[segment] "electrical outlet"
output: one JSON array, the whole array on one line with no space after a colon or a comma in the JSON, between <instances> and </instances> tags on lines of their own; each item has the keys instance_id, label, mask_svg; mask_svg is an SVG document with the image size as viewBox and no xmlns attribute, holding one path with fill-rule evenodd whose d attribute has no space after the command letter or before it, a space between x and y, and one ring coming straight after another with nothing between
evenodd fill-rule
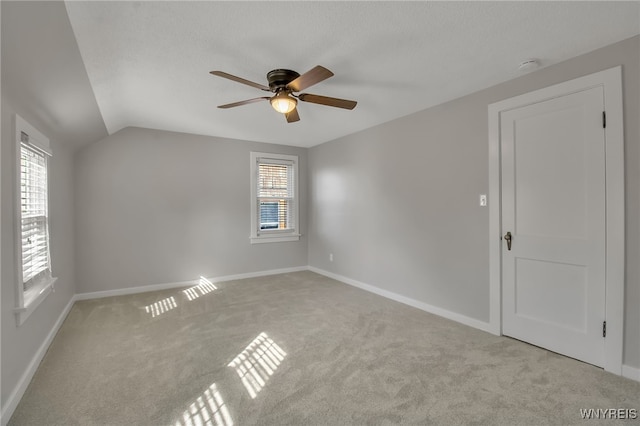
<instances>
[{"instance_id":1,"label":"electrical outlet","mask_svg":"<svg viewBox=\"0 0 640 426\"><path fill-rule=\"evenodd\" d=\"M330 253L329 256L329 261L332 262L333 262L333 253Z\"/></svg>"}]
</instances>

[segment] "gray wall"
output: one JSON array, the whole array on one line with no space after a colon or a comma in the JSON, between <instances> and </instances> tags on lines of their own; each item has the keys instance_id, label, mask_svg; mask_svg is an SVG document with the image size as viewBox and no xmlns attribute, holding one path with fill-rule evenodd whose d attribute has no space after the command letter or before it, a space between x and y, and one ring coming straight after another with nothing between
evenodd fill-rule
<instances>
[{"instance_id":1,"label":"gray wall","mask_svg":"<svg viewBox=\"0 0 640 426\"><path fill-rule=\"evenodd\" d=\"M639 65L640 37L635 37L456 100L310 149L309 154L309 264L313 266L485 322L489 322L489 265L488 242L489 222L488 209L479 207L479 194L488 192L488 105L497 101L622 64L625 115L626 243L625 334L624 364L634 367L640 367L640 208ZM334 253L334 262L329 262L329 253Z\"/></svg>"},{"instance_id":2,"label":"gray wall","mask_svg":"<svg viewBox=\"0 0 640 426\"><path fill-rule=\"evenodd\" d=\"M21 2L2 1L2 64L3 94L17 100L23 105L28 106L48 130L48 137L75 148L106 137L107 132L90 84L66 11L64 3L60 1L42 2L35 1Z\"/></svg>"},{"instance_id":3,"label":"gray wall","mask_svg":"<svg viewBox=\"0 0 640 426\"><path fill-rule=\"evenodd\" d=\"M4 411L8 399L33 358L76 291L75 284L73 149L106 136L106 131L75 40L63 2L11 2L1 1L2 60L1 167L0 197L1 201L1 306L1 387L0 403ZM17 113L51 139L54 156L50 163L50 227L52 270L57 279L54 293L49 295L23 325L17 328L14 314L17 267L14 248L15 170L15 139L13 133L13 113Z\"/></svg>"},{"instance_id":4,"label":"gray wall","mask_svg":"<svg viewBox=\"0 0 640 426\"><path fill-rule=\"evenodd\" d=\"M77 277L79 293L101 291L192 280L200 276L215 277L307 265L306 206L306 149L136 128L127 128L79 151L76 158L76 217ZM281 153L299 155L301 234L300 241L250 245L250 151Z\"/></svg>"},{"instance_id":5,"label":"gray wall","mask_svg":"<svg viewBox=\"0 0 640 426\"><path fill-rule=\"evenodd\" d=\"M1 289L1 346L2 350L1 367L2 374L1 391L1 399L3 408L35 354L44 341L75 292L74 269L74 199L72 152L68 147L55 140L50 141L54 155L50 161L50 224L51 258L53 275L59 278L55 285L55 292L51 293L21 326L17 326L14 313L17 281L17 267L14 244L15 174L15 154L16 146L13 134L13 116L16 112L46 135L48 130L39 120L25 109L18 107L2 96L2 153L1 160L2 177L0 198L2 202L1 229L2 238L1 259L2 264Z\"/></svg>"}]
</instances>

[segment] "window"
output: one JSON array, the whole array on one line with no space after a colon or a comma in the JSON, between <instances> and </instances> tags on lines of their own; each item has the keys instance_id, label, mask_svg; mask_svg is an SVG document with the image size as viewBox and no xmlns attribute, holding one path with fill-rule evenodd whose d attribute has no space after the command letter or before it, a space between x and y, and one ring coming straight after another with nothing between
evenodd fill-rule
<instances>
[{"instance_id":1,"label":"window","mask_svg":"<svg viewBox=\"0 0 640 426\"><path fill-rule=\"evenodd\" d=\"M49 231L48 174L48 159L52 155L48 139L18 116L16 116L16 135L19 159L18 165L19 169L18 211L19 215L16 244L19 255L17 305L18 323L21 324L52 289L55 278L52 277L51 268Z\"/></svg>"},{"instance_id":2,"label":"window","mask_svg":"<svg viewBox=\"0 0 640 426\"><path fill-rule=\"evenodd\" d=\"M21 146L21 156L20 160L21 168L21 216L23 288L25 291L44 276L50 274L49 263L48 231L47 174L47 160L44 154L31 148L27 143Z\"/></svg>"},{"instance_id":3,"label":"window","mask_svg":"<svg viewBox=\"0 0 640 426\"><path fill-rule=\"evenodd\" d=\"M280 202L260 201L260 230L269 229L279 229L282 224L279 220L281 210L279 209L280 205Z\"/></svg>"},{"instance_id":4,"label":"window","mask_svg":"<svg viewBox=\"0 0 640 426\"><path fill-rule=\"evenodd\" d=\"M252 200L251 221L251 243L290 241L299 241L297 180L298 176L298 157L288 155L251 152L251 196Z\"/></svg>"}]
</instances>

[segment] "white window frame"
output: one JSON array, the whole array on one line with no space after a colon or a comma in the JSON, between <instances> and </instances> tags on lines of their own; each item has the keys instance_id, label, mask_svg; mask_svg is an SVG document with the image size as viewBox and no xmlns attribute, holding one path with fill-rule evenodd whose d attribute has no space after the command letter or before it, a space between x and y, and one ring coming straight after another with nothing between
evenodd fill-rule
<instances>
[{"instance_id":1,"label":"white window frame","mask_svg":"<svg viewBox=\"0 0 640 426\"><path fill-rule=\"evenodd\" d=\"M296 241L298 241L300 236L299 230L300 222L299 211L298 156L292 155L268 153L256 152L251 152L250 155L251 221L251 231L250 240L251 244ZM258 163L269 163L269 160L273 160L273 164L281 164L284 162L291 162L293 167L293 182L294 190L293 205L294 225L291 230L260 230L259 223L258 182Z\"/></svg>"},{"instance_id":2,"label":"white window frame","mask_svg":"<svg viewBox=\"0 0 640 426\"><path fill-rule=\"evenodd\" d=\"M15 231L16 275L16 306L14 310L18 326L23 324L26 320L53 290L57 278L52 276L51 239L47 233L47 244L49 252L48 259L49 263L48 268L50 272L35 282L25 291L23 279L22 237L21 188L21 154L22 144L26 145L31 149L44 155L47 166L47 212L50 210L50 159L52 155L49 139L23 119L15 114L15 157L16 161L15 174L15 221ZM47 213L47 229L49 228L49 213Z\"/></svg>"}]
</instances>

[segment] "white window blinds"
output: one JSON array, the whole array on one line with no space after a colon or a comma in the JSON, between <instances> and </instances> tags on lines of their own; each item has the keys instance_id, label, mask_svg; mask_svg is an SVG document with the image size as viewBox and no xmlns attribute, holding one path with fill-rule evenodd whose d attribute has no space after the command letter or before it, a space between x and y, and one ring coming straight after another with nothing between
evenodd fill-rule
<instances>
[{"instance_id":1,"label":"white window blinds","mask_svg":"<svg viewBox=\"0 0 640 426\"><path fill-rule=\"evenodd\" d=\"M51 277L49 249L48 220L48 203L47 154L30 143L22 143L20 159L21 223L21 232L23 287L25 291L35 282L42 278ZM28 136L23 134L22 142L28 142Z\"/></svg>"},{"instance_id":2,"label":"white window blinds","mask_svg":"<svg viewBox=\"0 0 640 426\"><path fill-rule=\"evenodd\" d=\"M259 232L282 230L292 231L296 229L296 221L294 204L295 190L293 161L280 160L264 158L258 158L257 189L257 198L259 226Z\"/></svg>"}]
</instances>

